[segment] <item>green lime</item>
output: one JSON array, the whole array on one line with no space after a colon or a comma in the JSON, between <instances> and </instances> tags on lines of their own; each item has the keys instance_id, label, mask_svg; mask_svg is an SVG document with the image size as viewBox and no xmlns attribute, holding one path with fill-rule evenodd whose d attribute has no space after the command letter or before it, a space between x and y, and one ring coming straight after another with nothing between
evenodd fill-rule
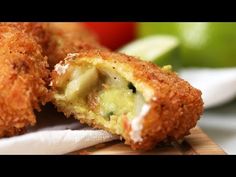
<instances>
[{"instance_id":1,"label":"green lime","mask_svg":"<svg viewBox=\"0 0 236 177\"><path fill-rule=\"evenodd\" d=\"M236 23L205 22L197 23L180 23L166 22L156 23L139 23L138 32L139 37L149 36L155 34L164 35L162 34L174 35L180 39L181 44L180 51L180 55L182 62L183 66L189 66L212 67L225 67L236 66Z\"/></svg>"},{"instance_id":2,"label":"green lime","mask_svg":"<svg viewBox=\"0 0 236 177\"><path fill-rule=\"evenodd\" d=\"M176 70L180 67L179 50L179 41L176 37L168 35L155 35L135 40L135 41L128 44L121 49L120 50L121 53L125 53L125 54L138 57L143 60L154 62L156 64L160 66L168 65L172 65L174 70Z\"/></svg>"}]
</instances>

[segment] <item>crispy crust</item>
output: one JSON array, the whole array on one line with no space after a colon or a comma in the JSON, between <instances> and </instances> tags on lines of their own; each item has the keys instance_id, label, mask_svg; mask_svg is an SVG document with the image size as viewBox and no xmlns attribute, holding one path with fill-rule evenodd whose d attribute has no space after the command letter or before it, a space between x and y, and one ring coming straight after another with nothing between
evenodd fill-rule
<instances>
[{"instance_id":1,"label":"crispy crust","mask_svg":"<svg viewBox=\"0 0 236 177\"><path fill-rule=\"evenodd\" d=\"M53 68L55 64L59 63L59 62L65 58L68 53L79 52L79 51L84 49L101 48L96 39L95 35L82 25L83 24L77 23L44 23L43 25L45 30L48 34L49 32L50 39L48 43L48 46L43 48L45 52L49 59L48 58L49 65Z\"/></svg>"},{"instance_id":2,"label":"crispy crust","mask_svg":"<svg viewBox=\"0 0 236 177\"><path fill-rule=\"evenodd\" d=\"M47 61L47 58L43 56L41 47L32 36L25 33L19 25L18 28L4 24L0 24L0 91L0 137L16 135L24 132L25 128L30 125L34 125L36 121L34 113L34 109L40 110L40 104L45 104L49 99L49 94L46 86L48 81L49 73Z\"/></svg>"},{"instance_id":3,"label":"crispy crust","mask_svg":"<svg viewBox=\"0 0 236 177\"><path fill-rule=\"evenodd\" d=\"M50 95L46 87L46 83L50 79L48 78L49 72L47 69L47 60L51 67L61 60L70 52L78 51L81 49L87 49L100 46L96 42L95 36L81 25L78 23L40 23L24 22L16 23L12 22L8 23L0 23L0 52L1 56L0 65L1 68L0 73L0 91L0 137L7 136L11 136L23 133L28 125L34 125L36 121L33 111L35 109L39 109L39 103L43 104L50 100ZM47 58L42 56L49 56Z\"/></svg>"},{"instance_id":4,"label":"crispy crust","mask_svg":"<svg viewBox=\"0 0 236 177\"><path fill-rule=\"evenodd\" d=\"M1 24L10 26L11 27L15 27L24 32L30 35L35 39L38 44L40 44L43 50L43 54L48 57L48 62L50 67L53 68L55 64L56 64L65 58L68 53L78 52L81 50L86 49L103 48L98 43L95 35L80 23L64 22L53 22L49 23L37 22L6 22Z\"/></svg>"},{"instance_id":5,"label":"crispy crust","mask_svg":"<svg viewBox=\"0 0 236 177\"><path fill-rule=\"evenodd\" d=\"M2 22L1 25L9 26L10 27L14 27L23 32L29 34L27 35L31 35L34 39L42 48L42 53L43 55L47 55L46 49L49 47L49 43L51 39L49 31L47 29L48 23L30 22Z\"/></svg>"},{"instance_id":6,"label":"crispy crust","mask_svg":"<svg viewBox=\"0 0 236 177\"><path fill-rule=\"evenodd\" d=\"M154 94L149 104L151 108L144 118L142 131L141 135L143 139L143 142L136 143L129 137L130 125L126 124L127 130L126 136L124 138L127 144L130 144L133 149L140 149L147 150L152 148L160 142L169 139L174 140L178 140L189 134L189 130L195 126L203 111L203 102L201 96L201 92L197 89L193 88L189 83L178 77L176 73L164 70L149 62L145 62L133 57L127 56L127 55L100 50L87 50L85 51L81 51L76 55L71 58L67 58L67 61L71 59L79 60L81 58L86 57L91 60L95 58L102 58L102 60L109 62L117 67L127 67L133 74L135 81L138 82L145 83L154 90ZM54 91L56 91L55 83L60 77L55 70L52 74ZM90 123L83 119L82 122L87 123L94 127L103 128L103 127L90 122ZM70 114L66 108L58 107L58 109L68 115ZM54 103L58 106L55 99Z\"/></svg>"}]
</instances>

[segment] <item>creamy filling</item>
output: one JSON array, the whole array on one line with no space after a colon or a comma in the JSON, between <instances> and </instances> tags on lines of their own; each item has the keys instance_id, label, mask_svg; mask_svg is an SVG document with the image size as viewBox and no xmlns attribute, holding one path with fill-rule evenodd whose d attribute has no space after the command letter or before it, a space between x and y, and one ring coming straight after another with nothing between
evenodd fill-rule
<instances>
[{"instance_id":1,"label":"creamy filling","mask_svg":"<svg viewBox=\"0 0 236 177\"><path fill-rule=\"evenodd\" d=\"M63 65L60 63L59 63L54 66L56 67L54 67L56 72L60 75L65 74L65 73L69 66L69 64Z\"/></svg>"},{"instance_id":2,"label":"creamy filling","mask_svg":"<svg viewBox=\"0 0 236 177\"><path fill-rule=\"evenodd\" d=\"M82 66L70 66L70 70L64 74L61 78L65 80L58 82L63 84L61 85L62 91L55 95L57 100L63 100L66 102L67 106L80 115L90 119L96 121L97 124L101 124L106 127L110 129L117 134L123 134L125 129L124 124L124 120L130 124L131 128L129 134L131 138L134 142L142 141L141 133L143 128L142 123L145 115L149 109L149 105L146 104L142 95L131 82L127 81L123 77L116 73L114 69L110 68L95 67L88 65ZM63 69L59 69L60 73L64 73ZM62 68L67 68L68 66Z\"/></svg>"},{"instance_id":3,"label":"creamy filling","mask_svg":"<svg viewBox=\"0 0 236 177\"><path fill-rule=\"evenodd\" d=\"M129 134L131 138L135 143L140 142L142 142L143 138L142 140L141 134L143 127L143 121L144 117L148 112L150 109L150 105L146 104L144 104L142 108L141 107L141 111L140 114L131 121L131 130Z\"/></svg>"}]
</instances>

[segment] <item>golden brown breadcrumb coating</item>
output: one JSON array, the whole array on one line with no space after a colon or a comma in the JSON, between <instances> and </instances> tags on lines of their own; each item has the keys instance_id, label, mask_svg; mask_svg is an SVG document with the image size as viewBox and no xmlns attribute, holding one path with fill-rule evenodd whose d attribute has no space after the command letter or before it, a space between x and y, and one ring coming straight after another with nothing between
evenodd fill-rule
<instances>
[{"instance_id":1,"label":"golden brown breadcrumb coating","mask_svg":"<svg viewBox=\"0 0 236 177\"><path fill-rule=\"evenodd\" d=\"M4 24L0 24L0 94L0 137L11 136L17 134L22 133L27 126L34 125L36 121L33 109L40 110L40 104L47 102L49 97L48 90L46 86L49 75L47 60L47 58L42 55L42 49L32 36L26 33L18 28Z\"/></svg>"},{"instance_id":2,"label":"golden brown breadcrumb coating","mask_svg":"<svg viewBox=\"0 0 236 177\"><path fill-rule=\"evenodd\" d=\"M78 52L83 49L100 48L102 47L98 44L98 43L94 34L92 33L80 23L72 23L68 22L68 23L63 22L61 23L52 23L44 24L46 31L50 33L50 40L47 48L44 48L49 59L48 61L50 66L54 67L54 65L58 63L65 58L68 53L71 53Z\"/></svg>"},{"instance_id":3,"label":"golden brown breadcrumb coating","mask_svg":"<svg viewBox=\"0 0 236 177\"><path fill-rule=\"evenodd\" d=\"M60 65L68 70L63 70L58 75L58 71L54 70L52 73L52 80L53 78L52 86L54 93L62 92L58 86L60 79L69 69L64 66L69 66L74 61L90 63L95 65L99 62L99 66L105 63L114 67L112 68L124 72L123 76L125 76L127 80L137 85L143 86L143 92L146 92L146 97L151 96L146 104L150 105L150 108L143 118L142 126L143 126L141 133L142 141L138 142L134 142L129 133L132 131L131 122L124 118L123 123L125 128L124 133L122 136L129 145L134 149L149 150L159 143L165 140L178 140L189 134L191 128L195 126L203 111L203 102L201 96L201 92L197 89L193 88L189 83L178 77L176 73L160 68L153 63L142 61L136 58L128 56L123 54L100 50L85 50L70 56ZM95 123L95 120L74 112L67 107L64 107L54 96L54 102L58 109L60 111L64 112L66 116L73 115L82 122L94 127L105 129L111 132L110 129L105 128L102 124ZM121 97L119 101L123 101Z\"/></svg>"},{"instance_id":4,"label":"golden brown breadcrumb coating","mask_svg":"<svg viewBox=\"0 0 236 177\"><path fill-rule=\"evenodd\" d=\"M1 24L15 27L33 36L39 45L40 44L43 50L43 54L48 57L48 62L51 68L56 64L65 58L68 53L78 52L83 49L102 48L98 43L95 35L86 28L80 23L76 22L6 22Z\"/></svg>"},{"instance_id":5,"label":"golden brown breadcrumb coating","mask_svg":"<svg viewBox=\"0 0 236 177\"><path fill-rule=\"evenodd\" d=\"M98 46L95 37L79 23L54 23L32 22L0 22L1 34L1 39L0 43L1 57L0 64L1 68L0 73L0 91L1 89L0 98L0 137L5 136L11 136L17 134L22 133L26 126L35 124L36 120L33 112L34 108L39 110L39 103L46 103L49 99L48 91L46 88L46 80L48 80L49 71L46 68L48 64L52 67L66 56L68 52L73 52ZM10 100L12 100L12 104L10 104Z\"/></svg>"},{"instance_id":6,"label":"golden brown breadcrumb coating","mask_svg":"<svg viewBox=\"0 0 236 177\"><path fill-rule=\"evenodd\" d=\"M11 27L14 27L29 35L31 35L42 48L44 53L44 55L46 55L46 51L44 51L48 48L50 40L50 34L48 30L46 30L48 25L48 23L32 22L1 22L0 24L3 25Z\"/></svg>"},{"instance_id":7,"label":"golden brown breadcrumb coating","mask_svg":"<svg viewBox=\"0 0 236 177\"><path fill-rule=\"evenodd\" d=\"M42 47L45 53L48 57L48 61L51 68L56 64L65 58L68 53L77 52L83 49L97 48L101 46L97 43L95 35L93 34L87 29L82 25L80 23L60 22L62 23L56 22L52 22L50 23L38 23L38 25L41 25L45 31L44 38L45 39ZM34 33L37 37L43 33ZM43 37L39 37L40 40Z\"/></svg>"}]
</instances>

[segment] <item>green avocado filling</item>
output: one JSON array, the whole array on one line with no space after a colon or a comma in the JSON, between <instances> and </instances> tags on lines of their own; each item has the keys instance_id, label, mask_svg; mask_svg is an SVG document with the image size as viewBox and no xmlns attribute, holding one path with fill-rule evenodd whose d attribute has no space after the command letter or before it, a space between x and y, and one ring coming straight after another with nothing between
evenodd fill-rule
<instances>
[{"instance_id":1,"label":"green avocado filling","mask_svg":"<svg viewBox=\"0 0 236 177\"><path fill-rule=\"evenodd\" d=\"M104 126L111 129L116 133L121 133L123 130L123 123L124 117L129 120L133 119L139 112L144 102L143 96L137 91L135 85L125 79L121 76L112 68L96 67L87 65L86 67L77 66L69 67L73 69L65 73L70 75L68 80L68 75L63 77L67 78L63 85L64 92L54 95L58 102L63 106L65 106L75 114L74 112L81 117L85 117L92 120L96 121L96 123L100 123Z\"/></svg>"},{"instance_id":2,"label":"green avocado filling","mask_svg":"<svg viewBox=\"0 0 236 177\"><path fill-rule=\"evenodd\" d=\"M98 98L101 104L100 105L100 111L102 116L104 117L113 116L111 115L121 116L125 114L128 118L133 116L134 114L134 102L136 95L132 93L132 90L125 88L120 89L114 88L109 88L111 89L107 89L100 92Z\"/></svg>"}]
</instances>

